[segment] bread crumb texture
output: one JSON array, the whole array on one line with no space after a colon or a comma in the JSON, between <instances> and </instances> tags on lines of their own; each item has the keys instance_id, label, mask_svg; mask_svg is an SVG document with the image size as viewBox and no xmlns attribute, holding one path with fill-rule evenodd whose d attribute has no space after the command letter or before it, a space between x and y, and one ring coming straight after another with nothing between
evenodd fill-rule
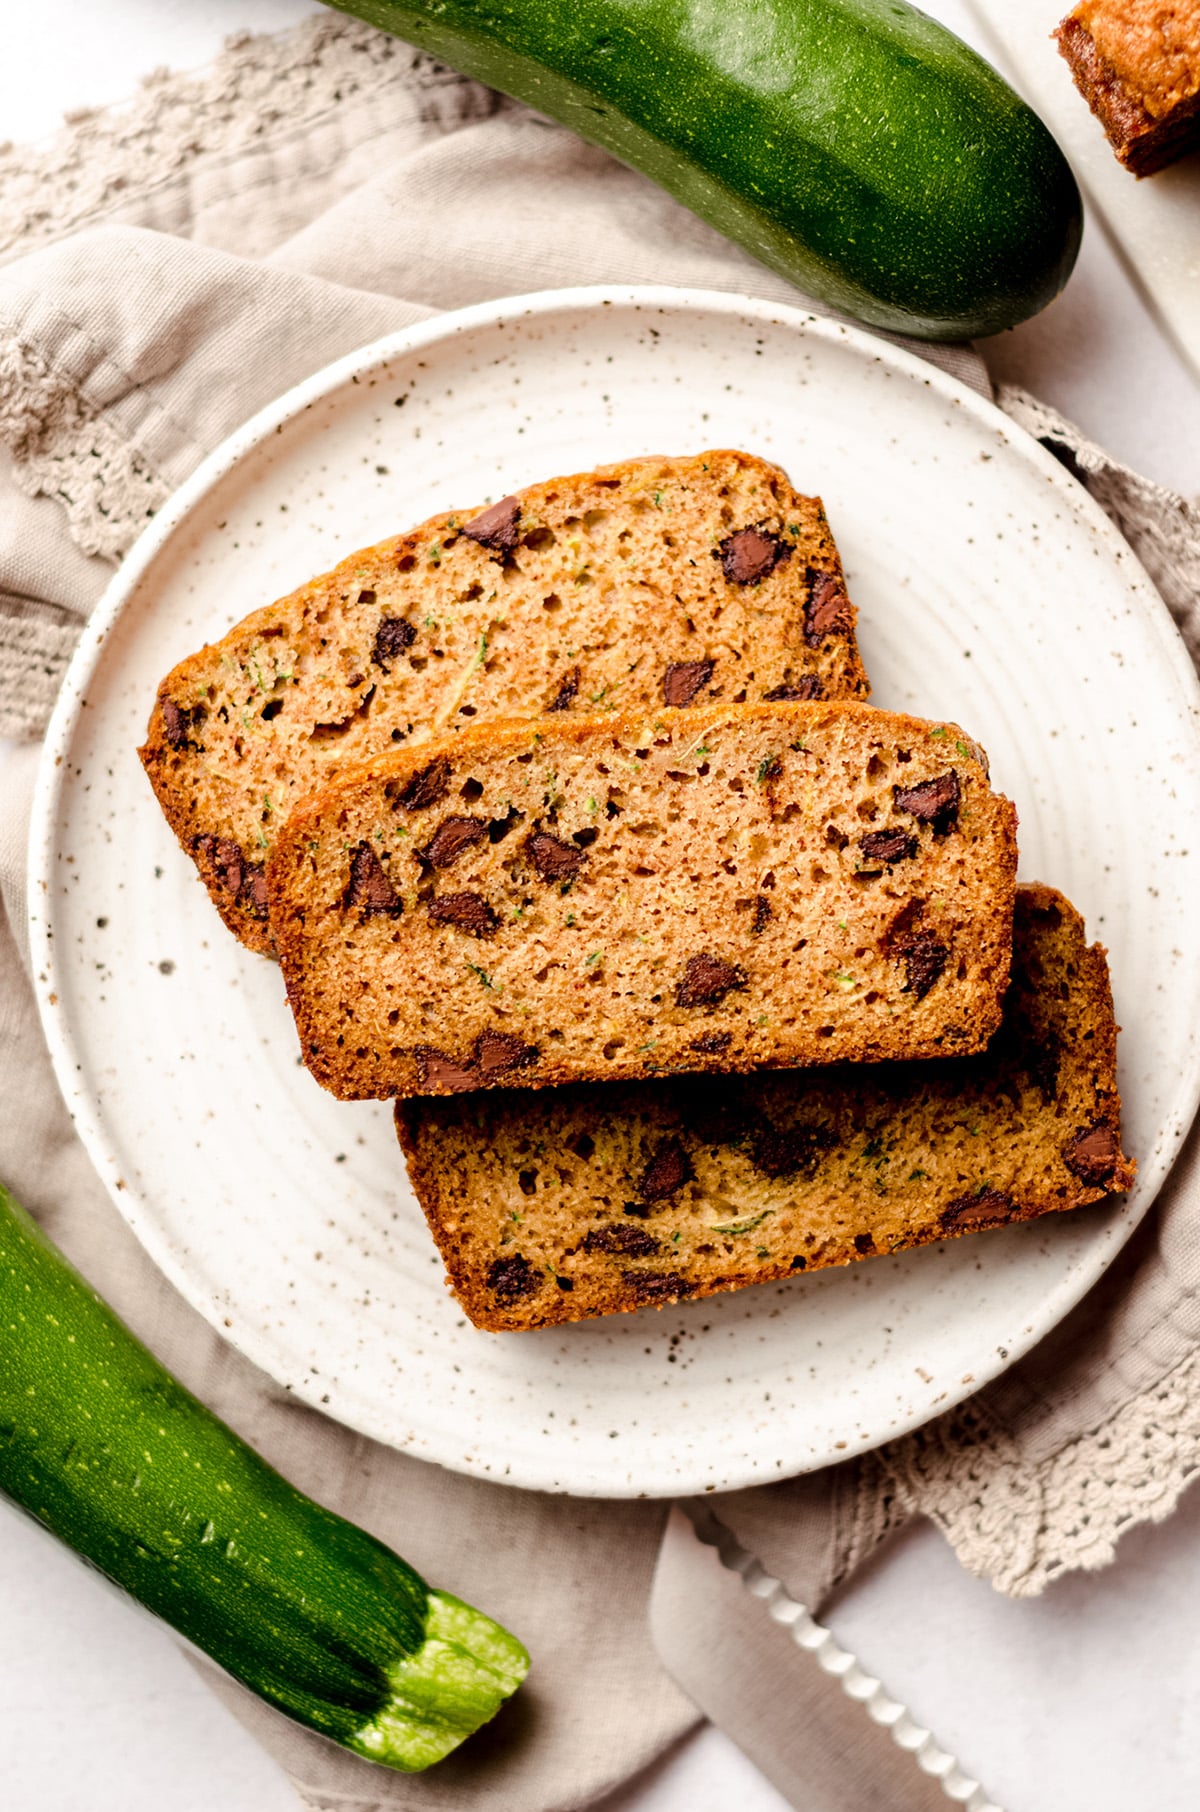
<instances>
[{"instance_id":1,"label":"bread crumb texture","mask_svg":"<svg viewBox=\"0 0 1200 1812\"><path fill-rule=\"evenodd\" d=\"M930 1062L775 1073L728 1079L701 1076L540 1092L493 1092L397 1103L396 1120L413 1184L445 1261L450 1285L475 1326L492 1330L524 1329L709 1295L1078 1207L1131 1185L1135 1167L1122 1153L1112 1003L1104 951L1087 943L1083 921L1062 896L1037 885L1017 892L1012 978L1000 1028L982 1055Z\"/></svg>"},{"instance_id":2,"label":"bread crumb texture","mask_svg":"<svg viewBox=\"0 0 1200 1812\"><path fill-rule=\"evenodd\" d=\"M683 1070L747 1071L757 1067L922 1056L979 1050L997 1027L1009 969L1016 855L1014 807L990 789L982 753L957 727L847 704L776 703L495 725L350 770L295 808L266 866L271 916L305 1061L324 1086L346 1099L637 1078Z\"/></svg>"},{"instance_id":3,"label":"bread crumb texture","mask_svg":"<svg viewBox=\"0 0 1200 1812\"><path fill-rule=\"evenodd\" d=\"M1155 119L1200 93L1200 9L1195 0L1083 0L1072 16L1089 32L1103 61Z\"/></svg>"},{"instance_id":4,"label":"bread crumb texture","mask_svg":"<svg viewBox=\"0 0 1200 1812\"><path fill-rule=\"evenodd\" d=\"M685 458L644 458L536 485L488 506L451 512L347 558L338 567L251 616L176 667L160 684L141 757L162 809L230 929L253 949L273 948L262 865L294 802L320 786L338 765L460 731L476 720L764 699L864 698L869 694L838 554L819 499L798 494L779 468L739 451L716 450Z\"/></svg>"}]
</instances>

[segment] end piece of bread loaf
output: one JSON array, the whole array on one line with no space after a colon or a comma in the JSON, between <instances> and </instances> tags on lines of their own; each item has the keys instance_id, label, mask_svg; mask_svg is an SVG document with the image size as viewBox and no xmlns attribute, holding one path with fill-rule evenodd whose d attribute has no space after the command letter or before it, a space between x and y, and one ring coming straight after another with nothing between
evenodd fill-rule
<instances>
[{"instance_id":1,"label":"end piece of bread loaf","mask_svg":"<svg viewBox=\"0 0 1200 1812\"><path fill-rule=\"evenodd\" d=\"M485 508L452 512L349 557L336 568L253 615L176 667L161 683L140 756L170 826L195 862L228 928L256 951L272 950L263 862L294 801L322 785L337 765L462 729L477 719L769 698L866 698L868 691L838 554L819 499L798 495L780 469L741 451L717 450L685 458L647 457L536 485Z\"/></svg>"},{"instance_id":2,"label":"end piece of bread loaf","mask_svg":"<svg viewBox=\"0 0 1200 1812\"><path fill-rule=\"evenodd\" d=\"M852 704L764 704L482 726L457 738L351 769L294 809L267 862L271 917L305 1062L323 1085L345 1099L637 1078L669 1070L721 1070L931 1055L981 1049L997 1026L1009 969L1016 854L1014 807L989 788L983 755L958 728Z\"/></svg>"},{"instance_id":3,"label":"end piece of bread loaf","mask_svg":"<svg viewBox=\"0 0 1200 1812\"><path fill-rule=\"evenodd\" d=\"M1139 177L1151 175L1200 146L1200 5L1188 0L1082 0L1052 34L1081 94L1102 124L1119 162Z\"/></svg>"},{"instance_id":4,"label":"end piece of bread loaf","mask_svg":"<svg viewBox=\"0 0 1200 1812\"><path fill-rule=\"evenodd\" d=\"M1001 1029L984 1054L959 1060L718 1079L705 1077L527 1093L507 1092L397 1103L396 1120L411 1179L445 1262L452 1289L475 1326L495 1330L524 1329L713 1294L1091 1203L1131 1184L1135 1166L1122 1154L1112 1001L1103 949L1088 945L1083 920L1060 894L1035 885L1017 891L1012 979Z\"/></svg>"}]
</instances>

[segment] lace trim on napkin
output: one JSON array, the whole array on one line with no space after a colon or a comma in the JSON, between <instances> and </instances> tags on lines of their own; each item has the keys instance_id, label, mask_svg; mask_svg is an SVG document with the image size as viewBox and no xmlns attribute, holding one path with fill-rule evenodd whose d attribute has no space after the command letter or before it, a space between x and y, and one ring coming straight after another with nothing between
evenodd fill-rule
<instances>
[{"instance_id":1,"label":"lace trim on napkin","mask_svg":"<svg viewBox=\"0 0 1200 1812\"><path fill-rule=\"evenodd\" d=\"M123 437L82 397L73 379L53 366L40 352L13 337L0 338L0 440L11 452L13 480L26 495L51 497L65 508L71 535L84 553L115 560L125 552L169 492L166 484Z\"/></svg>"},{"instance_id":2,"label":"lace trim on napkin","mask_svg":"<svg viewBox=\"0 0 1200 1812\"><path fill-rule=\"evenodd\" d=\"M1036 1463L1023 1459L1018 1444L974 1402L859 1461L859 1493L871 1506L885 1500L893 1506L893 1522L919 1514L934 1520L969 1571L990 1579L997 1589L1015 1597L1037 1596L1058 1576L1071 1570L1100 1570L1113 1560L1118 1539L1135 1525L1167 1519L1185 1488L1200 1472L1200 1354L1196 1352L1150 1390L1129 1400L1110 1420Z\"/></svg>"},{"instance_id":3,"label":"lace trim on napkin","mask_svg":"<svg viewBox=\"0 0 1200 1812\"><path fill-rule=\"evenodd\" d=\"M485 112L503 104L493 93L382 31L343 16L326 13L278 35L236 34L215 61L195 73L158 71L146 78L130 105L67 113L67 129L40 145L0 145L0 256L61 235L83 222L92 225L133 198L167 186L202 157L247 151L280 130L297 135L324 113L400 82L433 95L445 90L449 118L461 120L465 90Z\"/></svg>"}]
</instances>

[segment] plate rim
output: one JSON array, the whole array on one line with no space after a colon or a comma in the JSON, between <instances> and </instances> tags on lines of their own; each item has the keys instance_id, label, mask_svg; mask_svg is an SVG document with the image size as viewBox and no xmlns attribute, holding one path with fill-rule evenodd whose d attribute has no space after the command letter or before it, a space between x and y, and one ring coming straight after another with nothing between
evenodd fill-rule
<instances>
[{"instance_id":1,"label":"plate rim","mask_svg":"<svg viewBox=\"0 0 1200 1812\"><path fill-rule=\"evenodd\" d=\"M69 764L65 759L106 641L149 568L212 490L274 433L351 382L401 357L483 327L582 309L660 310L735 316L838 345L940 394L1011 444L1015 455L1034 466L1122 569L1129 594L1149 621L1184 698L1190 694L1195 738L1200 748L1200 678L1164 601L1136 555L1094 498L1035 437L990 400L936 364L868 330L797 305L772 302L745 292L659 285L590 285L544 290L476 303L381 336L327 364L270 400L227 436L171 495L126 554L85 623L55 701L38 764L27 846L27 925L38 1012L60 1092L91 1162L118 1212L152 1263L210 1328L279 1385L271 1343L249 1326L231 1333L216 1299L206 1300L138 1192L125 1186L93 1096L77 1079L83 1073L66 1015L59 1011L54 912L55 829ZM918 1404L875 1439L848 1426L844 1444L782 1471L744 1456L741 1467L716 1483L698 1474L647 1487L601 1475L590 1462L572 1454L563 1470L579 1477L566 1484L530 1453L530 1470L500 1476L452 1441L438 1454L395 1442L380 1417L325 1401L293 1380L286 1387L307 1406L380 1443L456 1472L510 1486L584 1497L667 1497L747 1488L842 1462L900 1437L949 1411L1008 1370L1059 1323L1103 1275L1155 1201L1200 1106L1200 1041L1180 1074L1153 1148L1139 1168L1136 1209L1127 1195L1110 1198L1113 1208L1083 1262L1039 1301L1038 1311L1004 1350L988 1348L966 1382Z\"/></svg>"}]
</instances>

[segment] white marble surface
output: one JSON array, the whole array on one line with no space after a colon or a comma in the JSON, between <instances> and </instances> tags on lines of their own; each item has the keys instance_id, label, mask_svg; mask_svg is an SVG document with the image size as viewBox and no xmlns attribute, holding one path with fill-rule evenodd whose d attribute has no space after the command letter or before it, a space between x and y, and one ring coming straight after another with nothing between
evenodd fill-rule
<instances>
[{"instance_id":1,"label":"white marble surface","mask_svg":"<svg viewBox=\"0 0 1200 1812\"><path fill-rule=\"evenodd\" d=\"M829 1616L835 1630L1010 1812L1183 1812L1200 1802L1200 1637L1192 1608L1200 1598L1200 1496L1193 1494L1169 1523L1128 1536L1116 1565L1105 1573L1064 1580L1039 1602L1009 1603L963 1572L938 1534L926 1526L909 1533L854 1585ZM0 1806L55 1812L297 1812L299 1802L284 1777L203 1687L168 1635L33 1526L0 1504L0 1738L5 1756ZM1092 227L1069 290L1037 320L983 346L994 375L1037 391L1130 463L1188 495L1200 493L1200 393L1159 333L1099 231ZM24 140L52 131L66 110L119 101L154 66L188 67L207 60L230 31L278 29L317 9L307 0L92 0L58 0L54 8L6 8L4 58L0 62L0 136ZM608 1805L615 1812L779 1812L780 1798L726 1740L707 1728ZM925 0L925 9L971 38L976 28L961 0Z\"/></svg>"}]
</instances>

